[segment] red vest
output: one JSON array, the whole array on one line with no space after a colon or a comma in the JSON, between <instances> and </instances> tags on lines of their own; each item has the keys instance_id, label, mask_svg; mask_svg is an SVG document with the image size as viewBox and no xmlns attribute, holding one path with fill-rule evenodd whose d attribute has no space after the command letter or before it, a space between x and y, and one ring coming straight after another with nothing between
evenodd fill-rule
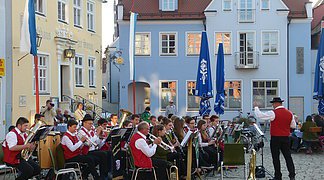
<instances>
[{"instance_id":1,"label":"red vest","mask_svg":"<svg viewBox=\"0 0 324 180\"><path fill-rule=\"evenodd\" d=\"M67 146L62 144L62 147L64 151L64 158L67 159L65 160L70 159L81 154L81 145L79 148L72 152ZM63 135L66 136L72 141L73 145L74 145L79 142L79 140L77 136L73 136L67 132Z\"/></svg>"},{"instance_id":2,"label":"red vest","mask_svg":"<svg viewBox=\"0 0 324 180\"><path fill-rule=\"evenodd\" d=\"M92 131L90 131L90 135L84 127L82 127L81 130L86 134L89 139L93 137L94 136L94 132ZM90 147L86 145L85 144L82 148L82 155L87 155L89 151Z\"/></svg>"},{"instance_id":3,"label":"red vest","mask_svg":"<svg viewBox=\"0 0 324 180\"><path fill-rule=\"evenodd\" d=\"M270 135L273 136L287 136L287 138L290 134L290 126L293 116L291 112L285 108L280 108L273 110L275 114L275 118L272 122L271 120L270 133Z\"/></svg>"},{"instance_id":4,"label":"red vest","mask_svg":"<svg viewBox=\"0 0 324 180\"><path fill-rule=\"evenodd\" d=\"M135 166L141 168L153 168L152 162L151 158L146 156L143 152L135 147L135 142L139 139L145 139L139 134L137 133L133 135L130 141L130 145L129 143L132 153L132 154L134 161Z\"/></svg>"},{"instance_id":5,"label":"red vest","mask_svg":"<svg viewBox=\"0 0 324 180\"><path fill-rule=\"evenodd\" d=\"M1 147L3 148L4 156L3 161L6 163L14 165L20 163L20 155L21 151L13 151L9 150L9 147L7 141L5 141L6 145L6 147ZM14 132L16 134L17 140L17 145L24 145L24 139L18 133L15 128L10 132ZM26 136L28 135L24 134L25 139L28 137Z\"/></svg>"}]
</instances>

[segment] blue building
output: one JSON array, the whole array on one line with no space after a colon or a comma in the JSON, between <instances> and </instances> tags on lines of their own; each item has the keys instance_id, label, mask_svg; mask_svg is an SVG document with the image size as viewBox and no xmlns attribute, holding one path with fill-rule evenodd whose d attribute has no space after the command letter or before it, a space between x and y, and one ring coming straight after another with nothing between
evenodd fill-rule
<instances>
[{"instance_id":1,"label":"blue building","mask_svg":"<svg viewBox=\"0 0 324 180\"><path fill-rule=\"evenodd\" d=\"M306 88L300 88L300 84L293 81L303 81L303 86L312 86L306 71L311 70L308 61L304 62L304 74L298 74L296 70L296 51L300 51L297 47L303 47L303 58L306 60L310 58L310 33L311 5L307 1L277 0L230 0L208 0L192 1L170 0L155 0L148 3L144 0L137 0L134 6L134 11L139 13L137 24L135 43L136 89L136 112L141 114L146 106L150 106L152 113L156 115L163 114L168 102L172 99L178 110L178 115L198 115L199 99L193 95L195 85L200 47L201 31L207 31L209 43L213 81L215 82L217 47L218 43L223 42L225 54L225 69L226 109L222 119L232 119L241 110L245 113L252 111L253 104L257 103L262 109L271 109L270 99L275 96L280 96L286 100L286 106L289 105L289 99L297 97L303 97L305 103L300 105L304 110L303 114L309 112L306 101L311 102L311 90ZM129 44L129 12L131 8L131 1L120 0L117 6L117 19L119 38L119 48L123 53L125 64L120 67L120 107L133 110L132 85L129 76L128 48ZM214 104L214 99L211 99L211 104ZM302 45L297 42L304 42Z\"/></svg>"}]
</instances>

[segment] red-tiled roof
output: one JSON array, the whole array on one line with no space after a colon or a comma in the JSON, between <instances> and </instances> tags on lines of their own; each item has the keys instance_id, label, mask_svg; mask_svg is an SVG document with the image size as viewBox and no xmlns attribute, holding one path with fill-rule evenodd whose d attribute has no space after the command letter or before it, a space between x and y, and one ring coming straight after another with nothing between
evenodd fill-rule
<instances>
[{"instance_id":1,"label":"red-tiled roof","mask_svg":"<svg viewBox=\"0 0 324 180\"><path fill-rule=\"evenodd\" d=\"M135 0L134 7L133 11L139 13L138 20L157 20L161 19L165 20L186 19L205 19L204 11L209 4L213 0L178 0L178 10L174 12L163 12L159 10L159 0ZM310 0L282 0L287 6L290 10L289 15L287 15L291 18L306 18L307 16L305 5ZM123 19L128 20L130 15L129 11L130 12L132 4L132 0L119 0L119 4L124 4L124 15Z\"/></svg>"},{"instance_id":2,"label":"red-tiled roof","mask_svg":"<svg viewBox=\"0 0 324 180\"><path fill-rule=\"evenodd\" d=\"M133 11L139 13L138 18L140 20L156 20L161 19L165 20L170 19L170 20L177 19L203 19L205 18L204 13L205 8L209 5L212 0L178 0L178 10L174 12L163 12L159 10L159 0L135 0L134 7ZM129 19L132 1L133 0L119 0L119 3L124 5L124 19Z\"/></svg>"},{"instance_id":3,"label":"red-tiled roof","mask_svg":"<svg viewBox=\"0 0 324 180\"><path fill-rule=\"evenodd\" d=\"M319 24L324 17L324 3L322 3L322 4L313 9L313 18L312 23L311 25L313 30L318 24Z\"/></svg>"}]
</instances>

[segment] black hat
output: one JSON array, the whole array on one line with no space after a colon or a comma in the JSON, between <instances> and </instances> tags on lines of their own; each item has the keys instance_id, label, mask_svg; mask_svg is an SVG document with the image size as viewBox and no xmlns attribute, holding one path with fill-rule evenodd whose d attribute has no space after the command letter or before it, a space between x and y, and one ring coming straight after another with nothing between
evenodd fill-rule
<instances>
[{"instance_id":1,"label":"black hat","mask_svg":"<svg viewBox=\"0 0 324 180\"><path fill-rule=\"evenodd\" d=\"M285 101L283 100L279 97L275 97L269 102L272 103L277 102L281 102L281 103Z\"/></svg>"},{"instance_id":2,"label":"black hat","mask_svg":"<svg viewBox=\"0 0 324 180\"><path fill-rule=\"evenodd\" d=\"M92 115L86 114L83 119L82 121L84 122L85 121L94 121L94 119L90 116Z\"/></svg>"}]
</instances>

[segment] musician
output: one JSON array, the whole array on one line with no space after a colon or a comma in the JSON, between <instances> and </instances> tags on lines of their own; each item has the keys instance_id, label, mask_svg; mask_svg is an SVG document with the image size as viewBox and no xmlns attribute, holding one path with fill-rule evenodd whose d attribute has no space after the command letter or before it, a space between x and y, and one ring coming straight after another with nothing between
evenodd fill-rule
<instances>
[{"instance_id":1,"label":"musician","mask_svg":"<svg viewBox=\"0 0 324 180\"><path fill-rule=\"evenodd\" d=\"M122 128L132 128L133 126L134 125L130 122L132 121L126 120L123 122Z\"/></svg>"},{"instance_id":2,"label":"musician","mask_svg":"<svg viewBox=\"0 0 324 180\"><path fill-rule=\"evenodd\" d=\"M34 116L35 122L34 120L35 124L39 121L44 122L44 115L40 114L37 114L37 112Z\"/></svg>"},{"instance_id":3,"label":"musician","mask_svg":"<svg viewBox=\"0 0 324 180\"><path fill-rule=\"evenodd\" d=\"M108 127L113 127L118 126L118 118L117 114L111 114L110 119L111 121L108 123Z\"/></svg>"},{"instance_id":4,"label":"musician","mask_svg":"<svg viewBox=\"0 0 324 180\"><path fill-rule=\"evenodd\" d=\"M153 168L153 165L151 157L155 154L157 146L157 144L161 144L161 138L157 138L153 141L153 145L149 146L146 141L146 137L149 133L149 124L146 122L142 122L137 126L138 132L133 135L130 141L129 146L130 146L134 161L135 166L138 168ZM146 174L148 177L145 178L142 174L139 175L139 179L153 179L153 173Z\"/></svg>"},{"instance_id":5,"label":"musician","mask_svg":"<svg viewBox=\"0 0 324 180\"><path fill-rule=\"evenodd\" d=\"M289 146L289 142L290 128L296 128L296 124L292 112L282 106L283 100L279 97L275 97L269 102L273 105L274 110L266 112L261 112L258 107L258 103L254 102L255 110L255 115L259 118L263 120L270 120L270 136L271 134L270 147L273 161L273 165L275 170L275 180L281 180L282 176L280 168L280 150L285 158L287 167L289 174L290 180L295 180L295 169Z\"/></svg>"},{"instance_id":6,"label":"musician","mask_svg":"<svg viewBox=\"0 0 324 180\"><path fill-rule=\"evenodd\" d=\"M89 171L91 173L94 178L95 179L99 179L99 175L96 169L96 165L92 158L90 156L82 154L82 146L83 148L85 141L86 143L86 137L84 136L79 139L81 140L78 139L77 134L77 128L78 122L75 120L71 120L67 122L68 130L65 134L64 134L61 142L64 152L64 157L66 162L72 162L85 163L87 164L86 168L82 173L83 179L87 179Z\"/></svg>"},{"instance_id":7,"label":"musician","mask_svg":"<svg viewBox=\"0 0 324 180\"><path fill-rule=\"evenodd\" d=\"M77 105L77 108L75 112L74 111L74 115L75 119L79 122L82 121L84 117L86 114L85 110L84 112L83 109L83 105L80 101Z\"/></svg>"},{"instance_id":8,"label":"musician","mask_svg":"<svg viewBox=\"0 0 324 180\"><path fill-rule=\"evenodd\" d=\"M210 118L210 126L208 128L209 137L213 137L211 136L215 133L214 132L216 129L217 127L219 130L219 132L215 132L219 134L221 131L221 127L218 127L219 123L219 117L216 115L212 115Z\"/></svg>"},{"instance_id":9,"label":"musician","mask_svg":"<svg viewBox=\"0 0 324 180\"><path fill-rule=\"evenodd\" d=\"M28 159L28 161L27 161L21 157L21 151L24 149L32 150L36 147L34 143L30 143L24 144L25 142L26 137L27 139L26 131L29 125L29 121L25 118L24 117L20 117L17 121L16 123L16 127L11 130L6 136L5 140L2 145L3 150L4 154L3 161L9 166L14 167L18 169L20 173L16 180L26 180L35 176L39 174L41 170L38 164L32 160L32 158Z\"/></svg>"},{"instance_id":10,"label":"musician","mask_svg":"<svg viewBox=\"0 0 324 180\"><path fill-rule=\"evenodd\" d=\"M107 153L104 151L99 151L98 148L93 143L97 144L97 145L105 143L98 137L101 135L102 131L102 127L100 126L96 129L95 133L92 129L94 123L94 119L88 114L86 114L83 119L82 122L82 126L80 130L79 131L80 136L88 138L87 139L88 143L83 146L82 150L82 154L89 156L95 163L96 165L99 164L100 175L102 179L106 178L108 175L108 161Z\"/></svg>"},{"instance_id":11,"label":"musician","mask_svg":"<svg viewBox=\"0 0 324 180\"><path fill-rule=\"evenodd\" d=\"M44 122L48 125L54 125L54 119L56 115L56 113L54 109L54 104L51 100L47 100L46 102L46 106L42 106L41 110L41 114L44 115Z\"/></svg>"},{"instance_id":12,"label":"musician","mask_svg":"<svg viewBox=\"0 0 324 180\"><path fill-rule=\"evenodd\" d=\"M134 127L137 127L140 122L140 116L137 114L132 114L131 117L131 122Z\"/></svg>"},{"instance_id":13,"label":"musician","mask_svg":"<svg viewBox=\"0 0 324 180\"><path fill-rule=\"evenodd\" d=\"M110 150L110 145L107 141L106 143L106 138L107 138L109 134L108 133L108 121L106 119L102 118L101 117L98 121L98 127L101 127L102 131L101 129L101 134L99 134L99 139L101 139L101 142L97 145L99 145L98 147L100 150L105 151ZM96 133L98 133L97 131L96 129ZM103 131L104 130L106 131Z\"/></svg>"},{"instance_id":14,"label":"musician","mask_svg":"<svg viewBox=\"0 0 324 180\"><path fill-rule=\"evenodd\" d=\"M192 117L188 116L185 117L185 122L186 124L184 128L186 134L189 130L191 131L194 131L195 129L195 121Z\"/></svg>"},{"instance_id":15,"label":"musician","mask_svg":"<svg viewBox=\"0 0 324 180\"><path fill-rule=\"evenodd\" d=\"M149 118L151 123L149 124L153 126L160 124L159 123L157 120L156 116L152 115L153 116L149 116L151 117Z\"/></svg>"},{"instance_id":16,"label":"musician","mask_svg":"<svg viewBox=\"0 0 324 180\"><path fill-rule=\"evenodd\" d=\"M207 127L207 122L204 120L200 120L197 125L199 133L198 134L198 140L199 146L201 149L207 153L200 153L202 154L202 158L204 158L204 160L210 164L215 165L217 164L217 152L215 144L215 140L210 139L209 136L206 131Z\"/></svg>"},{"instance_id":17,"label":"musician","mask_svg":"<svg viewBox=\"0 0 324 180\"><path fill-rule=\"evenodd\" d=\"M184 139L185 133L184 129L185 125L185 121L184 120L179 118L178 116L177 118L175 118L174 122L174 126L173 130L175 134L178 138L178 139L180 142Z\"/></svg>"}]
</instances>

